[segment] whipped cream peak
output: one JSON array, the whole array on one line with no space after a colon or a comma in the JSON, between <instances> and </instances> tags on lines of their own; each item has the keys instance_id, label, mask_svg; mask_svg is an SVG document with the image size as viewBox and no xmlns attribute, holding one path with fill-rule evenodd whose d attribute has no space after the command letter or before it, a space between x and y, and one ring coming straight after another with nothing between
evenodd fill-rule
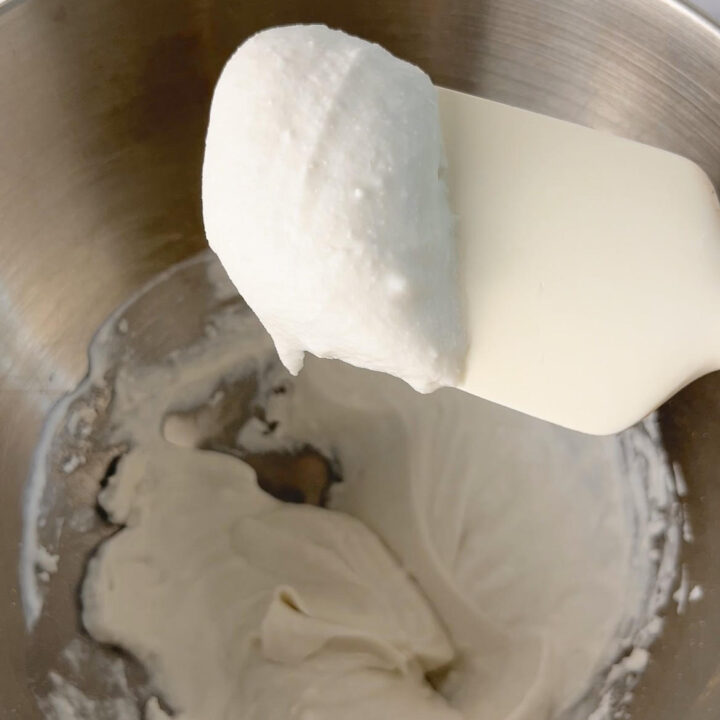
<instances>
[{"instance_id":1,"label":"whipped cream peak","mask_svg":"<svg viewBox=\"0 0 720 720\"><path fill-rule=\"evenodd\" d=\"M463 375L466 341L457 281L457 253L444 178L445 162L436 91L429 77L415 66L396 58L380 46L320 25L276 27L253 36L239 47L223 70L212 100L203 171L203 210L207 239L238 289L273 338L279 357L292 374L300 372L305 350L319 357L338 358L354 365L395 375L423 393L459 382Z\"/></svg>"}]
</instances>

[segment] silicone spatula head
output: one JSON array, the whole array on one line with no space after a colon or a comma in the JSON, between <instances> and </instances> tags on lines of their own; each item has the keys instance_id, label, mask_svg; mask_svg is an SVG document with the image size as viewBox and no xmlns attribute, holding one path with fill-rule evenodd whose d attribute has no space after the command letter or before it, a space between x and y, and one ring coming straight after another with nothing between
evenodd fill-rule
<instances>
[{"instance_id":1,"label":"silicone spatula head","mask_svg":"<svg viewBox=\"0 0 720 720\"><path fill-rule=\"evenodd\" d=\"M450 202L457 216L456 233L470 344L462 390L570 428L596 434L612 433L633 424L694 378L720 367L720 207L711 181L699 167L681 156L579 126L454 91L439 89L439 107L447 156Z\"/></svg>"}]
</instances>

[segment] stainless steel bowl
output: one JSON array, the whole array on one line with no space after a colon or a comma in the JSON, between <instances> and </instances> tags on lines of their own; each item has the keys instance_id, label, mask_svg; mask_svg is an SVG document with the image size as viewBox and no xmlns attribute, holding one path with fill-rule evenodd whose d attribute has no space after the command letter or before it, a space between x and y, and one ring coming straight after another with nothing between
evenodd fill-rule
<instances>
[{"instance_id":1,"label":"stainless steel bowl","mask_svg":"<svg viewBox=\"0 0 720 720\"><path fill-rule=\"evenodd\" d=\"M34 660L23 622L17 579L21 494L44 416L54 401L77 384L86 369L86 348L94 330L111 309L155 273L205 247L200 217L200 167L207 111L213 83L225 59L241 40L265 26L295 22L324 22L378 42L427 70L437 83L606 130L679 152L700 163L720 187L720 31L707 21L671 0L278 0L274 2L138 0L12 0L0 8L0 574L0 719L40 717L29 681ZM695 542L685 547L682 562L705 591L704 599L679 616L669 608L668 622L630 711L635 720L716 720L720 715L720 394L720 373L696 382L661 409L661 424L668 452L684 473L689 489L685 508L694 528Z\"/></svg>"}]
</instances>

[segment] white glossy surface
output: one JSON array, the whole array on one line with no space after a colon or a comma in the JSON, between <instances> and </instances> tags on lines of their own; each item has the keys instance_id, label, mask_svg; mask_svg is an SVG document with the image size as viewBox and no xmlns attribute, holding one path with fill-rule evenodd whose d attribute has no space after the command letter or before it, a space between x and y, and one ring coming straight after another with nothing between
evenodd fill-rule
<instances>
[{"instance_id":1,"label":"white glossy surface","mask_svg":"<svg viewBox=\"0 0 720 720\"><path fill-rule=\"evenodd\" d=\"M613 433L633 424L690 381L720 366L720 210L711 181L696 164L673 154L565 122L449 90L439 90L440 110L446 147L451 205L457 214L461 272L466 293L470 347L463 389L485 398L570 428L597 434Z\"/></svg>"}]
</instances>

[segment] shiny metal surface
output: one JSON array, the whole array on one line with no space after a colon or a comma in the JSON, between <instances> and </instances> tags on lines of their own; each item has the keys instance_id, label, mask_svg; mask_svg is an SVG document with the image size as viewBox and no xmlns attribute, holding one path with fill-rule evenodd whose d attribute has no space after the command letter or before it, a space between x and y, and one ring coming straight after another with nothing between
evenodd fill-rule
<instances>
[{"instance_id":1,"label":"shiny metal surface","mask_svg":"<svg viewBox=\"0 0 720 720\"><path fill-rule=\"evenodd\" d=\"M57 397L75 386L86 370L86 348L93 331L110 310L156 272L204 247L199 200L200 165L206 116L213 82L229 53L248 34L272 24L321 21L376 41L428 71L435 82L581 123L677 151L699 162L720 187L720 33L709 23L676 4L659 0L349 0L277 0L265 3L205 0L143 2L139 0L13 0L0 8L0 570L0 720L39 718L29 681L29 654L16 581L22 490L44 415ZM716 720L720 715L720 552L720 478L720 374L695 383L665 406L660 416L669 452L684 472L690 491L686 505L696 537L683 558L694 581L703 584L706 598L679 617L669 610L666 630L631 707L635 720Z\"/></svg>"}]
</instances>

